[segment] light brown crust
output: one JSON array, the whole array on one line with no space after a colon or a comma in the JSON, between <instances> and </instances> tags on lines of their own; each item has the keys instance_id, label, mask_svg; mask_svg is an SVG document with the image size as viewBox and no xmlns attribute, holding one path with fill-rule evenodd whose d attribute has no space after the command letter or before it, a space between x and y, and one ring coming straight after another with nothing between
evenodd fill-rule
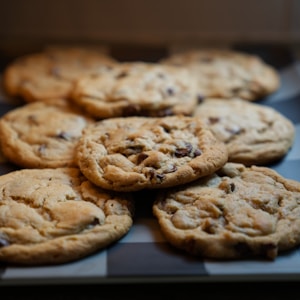
<instances>
[{"instance_id":1,"label":"light brown crust","mask_svg":"<svg viewBox=\"0 0 300 300\"><path fill-rule=\"evenodd\" d=\"M78 144L76 154L78 166L86 177L95 184L107 189L119 191L135 191L145 189L151 189L164 188L188 182L212 173L221 167L227 162L228 154L225 144L217 140L208 128L198 119L186 116L172 116L161 118L139 117L115 118L103 120L86 127Z\"/></svg>"},{"instance_id":2,"label":"light brown crust","mask_svg":"<svg viewBox=\"0 0 300 300\"><path fill-rule=\"evenodd\" d=\"M141 62L140 61L116 65L107 72L98 75L86 76L77 81L71 98L78 106L82 108L94 117L99 119L137 115L140 116L146 116L159 117L171 115L191 115L197 104L197 96L195 90L195 82L188 72L180 68L169 66L162 66L161 64Z\"/></svg>"},{"instance_id":3,"label":"light brown crust","mask_svg":"<svg viewBox=\"0 0 300 300\"><path fill-rule=\"evenodd\" d=\"M261 257L271 259L275 259L279 252L290 250L300 244L300 183L283 177L270 168L254 166L250 167L234 163L228 163L213 175L203 178L188 185L179 187L175 189L160 191L153 206L153 213L157 218L161 229L166 238L172 245L193 255L216 259L237 259L251 257Z\"/></svg>"},{"instance_id":4,"label":"light brown crust","mask_svg":"<svg viewBox=\"0 0 300 300\"><path fill-rule=\"evenodd\" d=\"M3 154L11 162L21 167L28 168L51 168L76 166L75 155L76 146L84 128L89 124L95 121L88 116L81 113L67 102L62 99L54 99L50 102L32 102L11 110L0 118L0 143Z\"/></svg>"},{"instance_id":5,"label":"light brown crust","mask_svg":"<svg viewBox=\"0 0 300 300\"><path fill-rule=\"evenodd\" d=\"M187 68L190 72L197 80L198 93L204 97L219 97L225 99L234 97L238 97L248 101L255 101L276 91L280 86L280 80L279 73L270 65L266 63L258 56L230 49L214 48L207 48L197 49L193 48L171 54L161 60L162 64L181 66Z\"/></svg>"},{"instance_id":6,"label":"light brown crust","mask_svg":"<svg viewBox=\"0 0 300 300\"><path fill-rule=\"evenodd\" d=\"M242 163L246 165L266 165L282 158L289 150L293 144L295 136L295 128L292 122L279 112L272 108L261 104L248 102L238 98L232 98L227 100L214 98L207 98L197 106L194 116L201 119L213 132L215 136L227 145L229 156L228 160L232 162Z\"/></svg>"},{"instance_id":7,"label":"light brown crust","mask_svg":"<svg viewBox=\"0 0 300 300\"><path fill-rule=\"evenodd\" d=\"M25 169L13 172L0 176L0 261L25 265L58 264L79 259L105 248L123 237L131 229L134 208L130 193L120 194L105 191L91 184L80 172L78 168L59 168L55 169Z\"/></svg>"}]
</instances>

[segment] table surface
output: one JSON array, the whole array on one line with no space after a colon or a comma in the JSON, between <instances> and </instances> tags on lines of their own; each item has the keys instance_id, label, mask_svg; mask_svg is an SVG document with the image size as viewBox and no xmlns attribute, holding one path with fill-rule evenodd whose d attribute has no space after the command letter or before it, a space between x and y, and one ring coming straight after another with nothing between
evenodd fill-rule
<instances>
[{"instance_id":1,"label":"table surface","mask_svg":"<svg viewBox=\"0 0 300 300\"><path fill-rule=\"evenodd\" d=\"M264 286L265 291L272 293L276 299L283 296L282 290L295 288L300 280L300 249L296 248L292 251L279 255L274 262L262 260L248 260L221 262L212 261L191 257L171 247L165 240L160 231L151 209L152 202L151 193L146 194L141 191L136 202L136 214L133 227L127 235L117 243L100 252L75 262L56 266L22 267L0 264L0 279L1 291L9 290L8 297L21 293L28 294L28 299L34 299L41 294L35 294L35 290L47 290L47 294L44 299L59 298L58 288L65 290L66 294L71 292L73 299L79 299L83 297L108 299L115 296L121 291L134 299L142 295L146 299L153 297L167 297L171 295L184 297L189 289L201 286L198 294L207 293L214 295L230 295L234 297L236 283L247 290L247 297L254 296L255 289ZM283 160L270 166L285 177L300 181L300 63L298 59L298 52L293 48L283 46L255 45L233 45L231 48L258 55L276 68L280 74L282 85L278 91L262 100L258 101L259 104L273 107L292 120L296 129L296 138L293 147ZM143 60L154 61L168 52L162 51L146 51L146 57L137 56L142 52L120 49L113 49L112 53L120 60ZM3 114L16 106L2 91L0 95L0 114ZM16 169L16 167L3 161L0 165L0 175ZM0 64L3 68L9 59L2 57ZM163 292L158 292L158 288L163 286ZM137 287L141 289L137 294Z\"/></svg>"}]
</instances>

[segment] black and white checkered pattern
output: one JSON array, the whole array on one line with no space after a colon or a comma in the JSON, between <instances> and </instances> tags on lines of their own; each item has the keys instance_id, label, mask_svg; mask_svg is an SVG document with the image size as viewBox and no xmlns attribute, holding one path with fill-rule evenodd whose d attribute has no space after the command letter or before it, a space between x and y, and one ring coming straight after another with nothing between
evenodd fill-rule
<instances>
[{"instance_id":1,"label":"black and white checkered pattern","mask_svg":"<svg viewBox=\"0 0 300 300\"><path fill-rule=\"evenodd\" d=\"M108 248L86 258L65 265L30 267L18 267L4 264L0 265L0 285L11 284L27 284L43 283L47 284L78 283L142 282L211 281L225 280L270 279L300 279L300 249L296 248L292 251L278 256L275 261L256 260L229 261L225 262L206 260L189 256L171 247L165 240L162 235L155 219L152 215L152 206L151 192L147 195L140 193L136 206L136 215L132 229L122 240ZM259 55L267 62L276 67L280 73L282 85L277 92L257 102L263 105L272 106L294 122L296 129L296 138L292 148L283 160L271 166L283 176L300 181L300 62L292 50L283 47L261 46L236 46L235 49ZM16 106L7 102L4 96L0 94L0 113L3 114ZM7 163L1 163L0 168L0 175L11 171L16 168Z\"/></svg>"}]
</instances>

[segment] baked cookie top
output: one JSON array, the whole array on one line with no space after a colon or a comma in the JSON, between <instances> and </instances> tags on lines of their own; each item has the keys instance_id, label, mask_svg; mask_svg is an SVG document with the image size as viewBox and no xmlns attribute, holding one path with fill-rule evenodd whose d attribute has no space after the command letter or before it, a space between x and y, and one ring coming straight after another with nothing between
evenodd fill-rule
<instances>
[{"instance_id":1,"label":"baked cookie top","mask_svg":"<svg viewBox=\"0 0 300 300\"><path fill-rule=\"evenodd\" d=\"M270 65L266 63L258 56L229 49L204 48L202 49L191 49L171 54L160 61L162 64L182 66L188 69L197 81L198 93L204 97L216 97L225 98L238 97L250 101L255 101L276 91L280 85L280 78L277 70Z\"/></svg>"},{"instance_id":2,"label":"baked cookie top","mask_svg":"<svg viewBox=\"0 0 300 300\"><path fill-rule=\"evenodd\" d=\"M4 262L28 265L55 264L64 263L81 258L105 248L123 237L131 229L134 210L134 204L129 193L119 194L103 190L95 186L84 177L77 168L59 168L55 169L23 169L0 176L0 261Z\"/></svg>"},{"instance_id":3,"label":"baked cookie top","mask_svg":"<svg viewBox=\"0 0 300 300\"><path fill-rule=\"evenodd\" d=\"M86 127L79 141L76 153L77 163L83 174L93 183L103 188L119 191L136 191L144 189L155 189L169 187L188 182L212 173L221 167L227 162L228 154L225 144L216 139L210 130L198 119L186 116L171 116L162 118L141 117L113 118L99 121Z\"/></svg>"},{"instance_id":4,"label":"baked cookie top","mask_svg":"<svg viewBox=\"0 0 300 300\"><path fill-rule=\"evenodd\" d=\"M300 244L300 183L283 177L270 168L257 166L246 167L242 164L228 163L214 174L200 179L192 183L168 190L159 191L153 205L153 212L166 239L174 246L193 255L216 259L237 259L253 257L263 257L269 259L275 259L279 253L293 248Z\"/></svg>"},{"instance_id":5,"label":"baked cookie top","mask_svg":"<svg viewBox=\"0 0 300 300\"><path fill-rule=\"evenodd\" d=\"M186 70L176 67L138 61L118 64L105 73L85 77L78 80L73 91L71 98L75 103L94 117L99 119L137 115L142 116L162 117L163 116L183 114L184 115L191 115L197 103L197 97L195 89L195 82Z\"/></svg>"},{"instance_id":6,"label":"baked cookie top","mask_svg":"<svg viewBox=\"0 0 300 300\"><path fill-rule=\"evenodd\" d=\"M80 77L91 73L104 72L112 66L116 61L107 54L93 47L59 46L54 47L47 47L39 52L28 54L17 58L5 68L3 75L3 84L5 92L10 96L17 97L21 97L25 102L43 101L46 99L58 97L68 98L73 87L74 82Z\"/></svg>"},{"instance_id":7,"label":"baked cookie top","mask_svg":"<svg viewBox=\"0 0 300 300\"><path fill-rule=\"evenodd\" d=\"M0 118L0 146L5 157L10 161L15 164L25 168L43 168L47 167L51 168L76 166L75 155L75 148L84 128L94 120L78 111L75 107L69 105L67 101L64 102L57 98L57 102L53 101L48 103L44 102L34 102L23 105L8 112Z\"/></svg>"},{"instance_id":8,"label":"baked cookie top","mask_svg":"<svg viewBox=\"0 0 300 300\"><path fill-rule=\"evenodd\" d=\"M270 107L256 103L245 101L239 98L232 98L227 100L214 98L207 98L201 103L199 103L195 111L194 116L201 119L213 132L217 137L227 145L229 156L228 161L242 163L249 166L250 164L263 165L268 164L282 158L289 150L293 145L295 134L295 128L292 122L278 111Z\"/></svg>"}]
</instances>

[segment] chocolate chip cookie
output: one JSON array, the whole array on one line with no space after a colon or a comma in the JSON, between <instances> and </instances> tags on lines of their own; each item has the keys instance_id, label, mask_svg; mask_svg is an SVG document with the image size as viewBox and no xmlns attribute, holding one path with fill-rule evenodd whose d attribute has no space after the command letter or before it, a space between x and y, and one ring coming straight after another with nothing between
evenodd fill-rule
<instances>
[{"instance_id":1,"label":"chocolate chip cookie","mask_svg":"<svg viewBox=\"0 0 300 300\"><path fill-rule=\"evenodd\" d=\"M228 163L214 174L185 185L171 189L158 191L157 197L153 206L153 212L164 235L171 245L192 255L215 259L238 259L258 257L274 260L280 252L293 249L300 244L300 183L283 177L270 168L257 166L246 167L242 164Z\"/></svg>"},{"instance_id":2,"label":"chocolate chip cookie","mask_svg":"<svg viewBox=\"0 0 300 300\"><path fill-rule=\"evenodd\" d=\"M276 91L280 86L280 78L279 74L275 68L265 62L259 57L255 55L228 49L207 48L197 49L193 48L171 54L160 61L162 64L182 66L188 69L193 77L197 78L198 95L204 97L219 97L224 99L234 97L238 97L248 101L255 101L264 97Z\"/></svg>"},{"instance_id":3,"label":"chocolate chip cookie","mask_svg":"<svg viewBox=\"0 0 300 300\"><path fill-rule=\"evenodd\" d=\"M0 176L0 261L5 262L24 265L59 264L79 259L106 248L126 235L131 228L134 208L130 193L119 194L103 190L95 186L84 177L77 168L59 168L55 169L23 169Z\"/></svg>"},{"instance_id":4,"label":"chocolate chip cookie","mask_svg":"<svg viewBox=\"0 0 300 300\"><path fill-rule=\"evenodd\" d=\"M218 139L222 141L227 145L229 156L228 161L242 163L246 165L264 165L269 164L283 158L293 145L295 136L295 128L292 122L286 117L276 110L270 107L261 104L245 101L239 98L232 98L227 100L214 98L207 98L197 106L194 115L202 120L211 129Z\"/></svg>"},{"instance_id":5,"label":"chocolate chip cookie","mask_svg":"<svg viewBox=\"0 0 300 300\"><path fill-rule=\"evenodd\" d=\"M47 47L39 52L28 54L17 58L6 67L3 74L3 84L5 92L12 97L19 97L26 102L43 101L50 98L68 98L72 90L74 82L80 77L87 74L93 74L99 72L104 72L112 66L116 61L110 56L94 47L72 46L56 46L54 47Z\"/></svg>"},{"instance_id":6,"label":"chocolate chip cookie","mask_svg":"<svg viewBox=\"0 0 300 300\"><path fill-rule=\"evenodd\" d=\"M227 149L224 143L218 140L206 126L197 118L186 116L171 116L167 117L125 117L105 119L92 124L85 128L79 141L76 153L77 163L84 175L94 184L106 189L118 191L136 191L144 189L154 189L170 187L192 181L198 178L212 173L223 166L227 162L228 156Z\"/></svg>"},{"instance_id":7,"label":"chocolate chip cookie","mask_svg":"<svg viewBox=\"0 0 300 300\"><path fill-rule=\"evenodd\" d=\"M75 155L75 148L84 128L95 120L82 113L66 101L64 103L61 98L50 102L32 102L16 108L8 112L0 118L0 143L1 149L4 155L8 160L17 165L24 168L51 168L76 166Z\"/></svg>"},{"instance_id":8,"label":"chocolate chip cookie","mask_svg":"<svg viewBox=\"0 0 300 300\"><path fill-rule=\"evenodd\" d=\"M195 86L195 80L191 77L187 71L177 67L162 65L156 63L136 62L117 64L107 72L85 77L78 80L73 91L71 98L75 103L95 118L99 119L128 116L147 116L158 117L181 114L186 115L191 115L198 101Z\"/></svg>"}]
</instances>

